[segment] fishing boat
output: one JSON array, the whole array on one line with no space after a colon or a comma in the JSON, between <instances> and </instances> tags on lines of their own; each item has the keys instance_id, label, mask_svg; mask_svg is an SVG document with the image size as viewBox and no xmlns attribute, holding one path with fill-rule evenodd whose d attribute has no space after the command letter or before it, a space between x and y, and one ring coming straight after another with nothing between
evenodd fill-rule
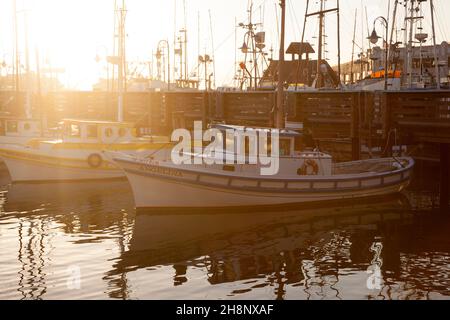
<instances>
[{"instance_id":1,"label":"fishing boat","mask_svg":"<svg viewBox=\"0 0 450 320\"><path fill-rule=\"evenodd\" d=\"M410 182L414 160L408 157L402 158L373 159L369 160L334 164L331 156L317 150L309 151L301 147L301 143L296 143L301 137L301 133L286 129L286 114L284 110L284 57L285 35L285 1L281 1L281 30L278 72L277 102L275 112L276 129L266 128L252 128L228 125L215 126L216 133L224 132L214 137L218 147L214 152L205 152L209 146L199 152L199 148L194 147L194 152L174 148L171 158L154 161L147 158L118 155L113 156L114 161L123 169L131 185L137 209L170 210L174 208L189 210L213 209L238 210L247 210L257 208L341 200L395 194L406 188ZM269 155L277 164L277 169L268 175L263 174L268 163L272 167L271 161L253 161L255 148L258 155ZM249 134L259 139L256 147L246 143ZM173 161L175 152L175 157L180 153L193 161ZM242 142L244 142L245 159L242 159ZM224 159L239 159L232 162ZM226 140L234 140L231 144Z\"/></svg>"},{"instance_id":2,"label":"fishing boat","mask_svg":"<svg viewBox=\"0 0 450 320\"><path fill-rule=\"evenodd\" d=\"M124 178L122 171L114 165L103 151L112 151L136 155L140 154L144 157L157 157L165 152L170 144L167 138L162 136L136 137L136 131L133 124L121 122L78 120L67 119L60 122L57 132L58 138L54 139L32 139L24 145L0 144L0 156L4 161L8 169L13 182L38 181L58 181Z\"/></svg>"},{"instance_id":3,"label":"fishing boat","mask_svg":"<svg viewBox=\"0 0 450 320\"><path fill-rule=\"evenodd\" d=\"M159 210L172 209L228 209L233 208L246 210L253 208L330 201L335 201L393 194L400 192L406 188L410 182L414 161L411 157L376 159L333 164L331 155L318 151L306 151L296 150L296 139L302 136L288 130L279 130L280 157L278 173L268 176L261 175L262 164L252 164L248 161L244 164L218 164L206 165L209 155L193 153L188 154L195 160L190 164L176 164L169 158L158 160L151 160L140 157L115 155L114 160L124 171L131 185L137 209ZM243 127L221 125L221 129L245 130ZM215 159L227 157L225 148L222 154L214 154ZM271 130L264 128L251 128L256 131Z\"/></svg>"}]
</instances>

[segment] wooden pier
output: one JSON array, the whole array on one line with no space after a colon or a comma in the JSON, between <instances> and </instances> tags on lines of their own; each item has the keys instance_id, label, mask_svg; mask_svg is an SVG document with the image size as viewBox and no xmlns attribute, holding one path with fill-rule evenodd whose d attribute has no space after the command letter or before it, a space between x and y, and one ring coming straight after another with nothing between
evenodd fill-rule
<instances>
[{"instance_id":1,"label":"wooden pier","mask_svg":"<svg viewBox=\"0 0 450 320\"><path fill-rule=\"evenodd\" d=\"M339 161L389 155L393 153L393 146L402 146L404 152L421 161L441 163L441 207L448 209L450 186L450 91L419 91L385 92L342 91L292 92L286 93L285 106L288 121L302 123L305 131L312 135L317 146L322 150L330 153ZM124 121L136 122L139 127L148 128L155 134L168 134L175 128L193 128L193 121L203 121L204 125L213 122L222 122L230 124L273 126L275 118L276 92L216 92L192 91L194 92L172 92L126 93L124 99ZM104 120L116 120L117 104L117 94L102 92L51 92L44 95L31 97L35 116L46 115L49 125L54 125L63 118L78 118ZM15 92L0 92L0 102L1 110L15 116L21 116L20 108L15 108ZM19 105L23 105L26 95L23 93L19 95Z\"/></svg>"}]
</instances>

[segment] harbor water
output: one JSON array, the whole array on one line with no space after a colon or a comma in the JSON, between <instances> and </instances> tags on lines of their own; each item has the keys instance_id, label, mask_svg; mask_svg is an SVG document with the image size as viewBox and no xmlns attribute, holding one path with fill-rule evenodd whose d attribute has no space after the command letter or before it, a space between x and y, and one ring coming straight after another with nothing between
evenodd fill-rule
<instances>
[{"instance_id":1,"label":"harbor water","mask_svg":"<svg viewBox=\"0 0 450 320\"><path fill-rule=\"evenodd\" d=\"M450 299L450 215L436 213L432 208L439 202L433 190L428 192L411 190L402 195L383 199L361 200L322 207L302 207L276 212L189 214L178 212L167 214L135 213L132 194L127 181L42 184L10 184L6 172L1 173L0 232L0 299L321 299Z\"/></svg>"}]
</instances>

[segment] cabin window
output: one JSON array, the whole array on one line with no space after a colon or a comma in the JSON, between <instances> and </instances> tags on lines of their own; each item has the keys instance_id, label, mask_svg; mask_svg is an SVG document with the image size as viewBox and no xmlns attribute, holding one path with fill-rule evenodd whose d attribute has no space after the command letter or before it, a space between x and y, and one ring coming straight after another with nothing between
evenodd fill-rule
<instances>
[{"instance_id":1,"label":"cabin window","mask_svg":"<svg viewBox=\"0 0 450 320\"><path fill-rule=\"evenodd\" d=\"M97 138L98 136L98 127L95 125L88 125L87 128L87 137L90 138Z\"/></svg>"},{"instance_id":2,"label":"cabin window","mask_svg":"<svg viewBox=\"0 0 450 320\"><path fill-rule=\"evenodd\" d=\"M286 156L290 155L291 149L291 141L288 139L280 139L280 156Z\"/></svg>"},{"instance_id":3,"label":"cabin window","mask_svg":"<svg viewBox=\"0 0 450 320\"><path fill-rule=\"evenodd\" d=\"M80 137L80 126L77 124L71 124L69 127L69 136L74 137Z\"/></svg>"},{"instance_id":4,"label":"cabin window","mask_svg":"<svg viewBox=\"0 0 450 320\"><path fill-rule=\"evenodd\" d=\"M18 125L17 121L8 121L7 124L7 132L16 133L18 132Z\"/></svg>"},{"instance_id":5,"label":"cabin window","mask_svg":"<svg viewBox=\"0 0 450 320\"><path fill-rule=\"evenodd\" d=\"M105 135L108 139L109 138L113 136L113 129L111 128L106 128L105 131Z\"/></svg>"},{"instance_id":6,"label":"cabin window","mask_svg":"<svg viewBox=\"0 0 450 320\"><path fill-rule=\"evenodd\" d=\"M126 134L126 129L124 128L120 128L118 133L119 135L119 137L124 137Z\"/></svg>"}]
</instances>

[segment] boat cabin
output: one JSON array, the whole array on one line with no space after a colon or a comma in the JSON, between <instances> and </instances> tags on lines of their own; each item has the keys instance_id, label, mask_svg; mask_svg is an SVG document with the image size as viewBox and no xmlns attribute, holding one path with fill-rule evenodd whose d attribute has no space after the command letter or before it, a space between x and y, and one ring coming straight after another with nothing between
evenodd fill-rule
<instances>
[{"instance_id":1,"label":"boat cabin","mask_svg":"<svg viewBox=\"0 0 450 320\"><path fill-rule=\"evenodd\" d=\"M31 119L9 118L0 118L0 136L17 137L38 137L41 133L41 120Z\"/></svg>"},{"instance_id":2,"label":"boat cabin","mask_svg":"<svg viewBox=\"0 0 450 320\"><path fill-rule=\"evenodd\" d=\"M235 133L235 135L241 135L246 138L245 147L247 151L249 147L249 139L247 139L248 136L256 134L258 137L261 133L268 137L267 144L268 151L270 154L271 144L271 132L276 129L271 128L257 127L259 128L251 127L239 126L231 125L217 124L210 127L220 130L223 134L224 138L227 130L233 130ZM282 157L291 157L295 155L296 151L300 151L298 147L302 136L299 132L289 129L278 129L279 137L279 155ZM236 138L235 140L235 148L237 148ZM231 142L229 141L225 141L225 145ZM230 138L224 139L229 140Z\"/></svg>"},{"instance_id":3,"label":"boat cabin","mask_svg":"<svg viewBox=\"0 0 450 320\"><path fill-rule=\"evenodd\" d=\"M61 137L64 142L82 143L118 143L125 142L136 139L136 131L134 124L118 122L83 120L79 120L65 119L60 122L59 126L59 130Z\"/></svg>"}]
</instances>

